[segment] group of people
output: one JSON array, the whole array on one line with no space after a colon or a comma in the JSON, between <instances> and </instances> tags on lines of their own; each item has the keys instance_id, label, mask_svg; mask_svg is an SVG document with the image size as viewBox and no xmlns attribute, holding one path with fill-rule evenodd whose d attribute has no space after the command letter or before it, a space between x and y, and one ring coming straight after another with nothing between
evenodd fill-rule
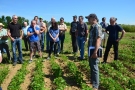
<instances>
[{"instance_id":1,"label":"group of people","mask_svg":"<svg viewBox=\"0 0 135 90\"><path fill-rule=\"evenodd\" d=\"M65 32L67 31L67 27L64 23L64 17L60 18L60 23L58 24L55 19L56 18L51 18L51 21L47 24L43 22L43 18L41 16L38 20L38 16L35 16L33 20L31 21L31 25L29 26L28 27L27 22L24 22L24 27L17 23L18 19L17 15L13 15L12 18L12 22L8 24L8 26L7 30L2 28L4 26L1 22L0 25L0 49L3 53L3 48L5 49L9 60L11 60L9 49L7 42L8 42L8 36L11 40L11 44L13 56L13 65L16 66L18 59L22 65L23 61L22 50L22 40L23 38L26 50L26 51L30 50L30 59L29 63L31 63L33 58L38 50L40 58L42 58L42 53L44 50L44 45L45 37L46 35L46 49L48 53L47 61L51 58L51 53L54 52L55 57L61 53L63 53L63 49L65 37ZM106 23L106 18L104 17L103 16L102 21L99 25L99 20L96 14L91 14L85 17L87 20L88 18L88 22L91 26L89 31L88 28L87 24L83 21L84 17L80 15L77 22L77 15L73 16L73 21L71 24L70 32L72 44L73 52L75 57L78 50L80 51L80 55L79 59L82 60L84 59L84 47L87 40L88 42L88 52L92 54L87 56L89 56L89 60L91 71L91 82L93 86L94 90L97 90L99 86L99 71L98 66L99 60L99 56L98 52L100 47L106 48L103 60L103 63L106 63L107 61L108 54L113 44L114 48L114 60L118 60L118 45L119 41L123 38L125 32L121 26L116 23L116 18L111 16L110 21L110 25ZM16 45L19 53L19 57L17 59L16 50ZM121 30L122 34L120 39L118 35ZM93 51L89 50L92 46L93 47ZM107 40L107 45L106 43Z\"/></svg>"}]
</instances>

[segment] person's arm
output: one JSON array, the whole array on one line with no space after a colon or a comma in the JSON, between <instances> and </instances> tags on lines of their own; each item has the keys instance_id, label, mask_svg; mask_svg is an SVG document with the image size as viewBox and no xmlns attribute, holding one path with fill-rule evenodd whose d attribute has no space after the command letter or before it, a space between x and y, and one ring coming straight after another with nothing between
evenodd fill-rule
<instances>
[{"instance_id":1,"label":"person's arm","mask_svg":"<svg viewBox=\"0 0 135 90\"><path fill-rule=\"evenodd\" d=\"M65 23L64 26L64 31L67 31L67 27Z\"/></svg>"},{"instance_id":2,"label":"person's arm","mask_svg":"<svg viewBox=\"0 0 135 90\"><path fill-rule=\"evenodd\" d=\"M40 33L43 33L46 29L46 24L44 22L41 28L43 30L41 31L40 29Z\"/></svg>"},{"instance_id":3,"label":"person's arm","mask_svg":"<svg viewBox=\"0 0 135 90\"><path fill-rule=\"evenodd\" d=\"M71 34L72 24L71 22L70 28L70 32L69 32L71 36Z\"/></svg>"},{"instance_id":4,"label":"person's arm","mask_svg":"<svg viewBox=\"0 0 135 90\"><path fill-rule=\"evenodd\" d=\"M14 41L14 38L11 36L10 29L8 29L7 34L12 41Z\"/></svg>"},{"instance_id":5,"label":"person's arm","mask_svg":"<svg viewBox=\"0 0 135 90\"><path fill-rule=\"evenodd\" d=\"M57 39L59 35L59 31L58 29L58 33L55 38L56 39Z\"/></svg>"},{"instance_id":6,"label":"person's arm","mask_svg":"<svg viewBox=\"0 0 135 90\"><path fill-rule=\"evenodd\" d=\"M27 36L31 36L35 33L32 32L32 34L29 30L29 27L27 31Z\"/></svg>"},{"instance_id":7,"label":"person's arm","mask_svg":"<svg viewBox=\"0 0 135 90\"><path fill-rule=\"evenodd\" d=\"M49 36L54 40L53 36L51 34L49 29Z\"/></svg>"},{"instance_id":8,"label":"person's arm","mask_svg":"<svg viewBox=\"0 0 135 90\"><path fill-rule=\"evenodd\" d=\"M122 32L121 37L115 41L119 42L121 39L122 39L125 34L125 30L121 27L118 25L118 31Z\"/></svg>"},{"instance_id":9,"label":"person's arm","mask_svg":"<svg viewBox=\"0 0 135 90\"><path fill-rule=\"evenodd\" d=\"M97 58L98 57L97 54L99 48L101 44L102 31L101 27L100 29L99 27L100 26L96 27L95 26L96 38L97 36L96 41L95 48L93 53L91 57L92 58Z\"/></svg>"},{"instance_id":10,"label":"person's arm","mask_svg":"<svg viewBox=\"0 0 135 90\"><path fill-rule=\"evenodd\" d=\"M35 34L40 34L39 31L39 27L36 31L36 24L34 27Z\"/></svg>"}]
</instances>

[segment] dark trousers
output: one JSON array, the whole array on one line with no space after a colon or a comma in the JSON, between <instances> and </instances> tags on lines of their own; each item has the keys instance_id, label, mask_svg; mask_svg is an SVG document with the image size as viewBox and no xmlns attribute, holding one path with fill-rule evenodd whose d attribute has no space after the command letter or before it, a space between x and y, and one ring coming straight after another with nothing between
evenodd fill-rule
<instances>
[{"instance_id":1,"label":"dark trousers","mask_svg":"<svg viewBox=\"0 0 135 90\"><path fill-rule=\"evenodd\" d=\"M28 49L29 45L28 47L29 43L29 40L27 36L24 36L23 38L25 46L26 51L30 50Z\"/></svg>"},{"instance_id":2,"label":"dark trousers","mask_svg":"<svg viewBox=\"0 0 135 90\"><path fill-rule=\"evenodd\" d=\"M118 42L116 41L109 41L108 39L107 44L104 56L104 62L107 62L107 60L110 49L112 46L113 44L114 52L114 60L117 60L118 58Z\"/></svg>"},{"instance_id":3,"label":"dark trousers","mask_svg":"<svg viewBox=\"0 0 135 90\"><path fill-rule=\"evenodd\" d=\"M49 56L50 57L53 50L54 47L54 55L58 54L57 53L57 48L58 42L54 42L50 41L50 45Z\"/></svg>"},{"instance_id":4,"label":"dark trousers","mask_svg":"<svg viewBox=\"0 0 135 90\"><path fill-rule=\"evenodd\" d=\"M77 44L77 39L75 33L76 32L72 32L71 34L72 44L73 51L74 53L77 52L78 49Z\"/></svg>"},{"instance_id":5,"label":"dark trousers","mask_svg":"<svg viewBox=\"0 0 135 90\"><path fill-rule=\"evenodd\" d=\"M7 43L3 43L1 44L0 45L0 49L2 53L3 51L3 47L5 49L9 60L10 60L10 56L9 47Z\"/></svg>"},{"instance_id":6,"label":"dark trousers","mask_svg":"<svg viewBox=\"0 0 135 90\"><path fill-rule=\"evenodd\" d=\"M59 35L59 40L60 40L58 44L58 53L62 51L63 51L63 46L65 38L65 34L61 34L63 35Z\"/></svg>"}]
</instances>

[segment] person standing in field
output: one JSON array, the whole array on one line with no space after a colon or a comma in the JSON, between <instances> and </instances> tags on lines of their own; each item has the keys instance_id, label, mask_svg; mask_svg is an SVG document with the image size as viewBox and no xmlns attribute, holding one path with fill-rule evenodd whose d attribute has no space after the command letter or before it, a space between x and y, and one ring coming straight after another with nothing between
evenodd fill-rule
<instances>
[{"instance_id":1,"label":"person standing in field","mask_svg":"<svg viewBox=\"0 0 135 90\"><path fill-rule=\"evenodd\" d=\"M54 22L55 22L55 18L52 17L51 20L47 25L46 40L46 52L49 52L50 48L49 39L49 32L47 31L49 31L53 21Z\"/></svg>"},{"instance_id":2,"label":"person standing in field","mask_svg":"<svg viewBox=\"0 0 135 90\"><path fill-rule=\"evenodd\" d=\"M3 53L3 49L5 49L7 54L8 60L11 60L9 49L8 43L8 39L7 30L2 27L4 26L1 22L0 25L0 50L1 52L0 53ZM1 56L2 58L2 55Z\"/></svg>"},{"instance_id":3,"label":"person standing in field","mask_svg":"<svg viewBox=\"0 0 135 90\"><path fill-rule=\"evenodd\" d=\"M13 65L14 67L17 63L17 59L18 59L22 65L23 61L22 54L22 41L23 33L22 26L16 22L18 22L18 18L15 14L14 16L13 14L12 19L13 22L9 23L8 28L8 36L9 36L11 40L11 44L13 55ZM19 59L16 55L16 46L17 46L19 54Z\"/></svg>"},{"instance_id":4,"label":"person standing in field","mask_svg":"<svg viewBox=\"0 0 135 90\"><path fill-rule=\"evenodd\" d=\"M39 38L38 34L40 34L39 30L41 29L36 25L36 21L34 20L31 21L31 26L29 27L27 31L27 35L29 36L30 46L30 60L29 62L30 64L33 60L32 61L33 57L33 53L36 51L34 50L38 50L40 57L41 59L42 57L41 46L40 45Z\"/></svg>"},{"instance_id":5,"label":"person standing in field","mask_svg":"<svg viewBox=\"0 0 135 90\"><path fill-rule=\"evenodd\" d=\"M40 28L40 32L41 40L40 38L41 51L43 52L44 51L44 47L45 35L46 25L43 21L43 18L41 16L39 19L39 23L38 24Z\"/></svg>"},{"instance_id":6,"label":"person standing in field","mask_svg":"<svg viewBox=\"0 0 135 90\"><path fill-rule=\"evenodd\" d=\"M78 48L77 44L77 40L75 32L76 32L78 23L76 14L74 17L73 15L73 22L71 23L70 36L71 34L72 45L74 56L75 58L76 56L76 55Z\"/></svg>"},{"instance_id":7,"label":"person standing in field","mask_svg":"<svg viewBox=\"0 0 135 90\"><path fill-rule=\"evenodd\" d=\"M50 47L49 54L47 60L49 60L51 56L51 54L53 50L54 47L54 55L56 59L57 50L57 46L59 41L59 33L58 24L56 22L52 22L52 25L49 31L50 41Z\"/></svg>"},{"instance_id":8,"label":"person standing in field","mask_svg":"<svg viewBox=\"0 0 135 90\"><path fill-rule=\"evenodd\" d=\"M22 28L23 32L23 38L25 46L26 51L30 50L28 49L29 47L29 40L27 34L27 30L29 26L28 26L27 22L22 23L24 24L24 27Z\"/></svg>"},{"instance_id":9,"label":"person standing in field","mask_svg":"<svg viewBox=\"0 0 135 90\"><path fill-rule=\"evenodd\" d=\"M96 14L91 14L87 16L86 15L86 20L87 18L90 25L91 25L89 38L88 43L88 47L95 47L94 51L93 51L91 56L89 56L89 63L91 71L91 79L90 77L92 85L93 86L93 90L98 90L99 84L99 70L98 66L99 60L97 54L98 50L101 45L102 30L103 29L99 26L98 21L98 19Z\"/></svg>"},{"instance_id":10,"label":"person standing in field","mask_svg":"<svg viewBox=\"0 0 135 90\"><path fill-rule=\"evenodd\" d=\"M80 55L79 59L82 60L84 59L84 49L85 43L87 40L88 32L88 28L86 23L84 22L83 21L83 16L79 16L79 22L77 26L76 35L78 43L80 54Z\"/></svg>"},{"instance_id":11,"label":"person standing in field","mask_svg":"<svg viewBox=\"0 0 135 90\"><path fill-rule=\"evenodd\" d=\"M60 40L58 44L58 53L57 53L59 56L59 53L63 53L63 45L64 47L63 43L64 45L65 35L65 31L67 31L67 27L65 23L64 25L64 18L62 16L60 19L60 24L58 25L59 31L60 29L59 34L59 38Z\"/></svg>"},{"instance_id":12,"label":"person standing in field","mask_svg":"<svg viewBox=\"0 0 135 90\"><path fill-rule=\"evenodd\" d=\"M108 35L105 30L106 30L106 29L108 25L108 23L106 23L106 18L104 17L103 16L102 21L100 24L102 27L103 36L102 37L102 47L105 48L106 46L107 39Z\"/></svg>"},{"instance_id":13,"label":"person standing in field","mask_svg":"<svg viewBox=\"0 0 135 90\"><path fill-rule=\"evenodd\" d=\"M117 24L116 25L116 20L118 20L114 17L111 17L110 20L110 24L106 29L106 31L109 35L106 48L103 61L102 63L107 63L107 60L108 54L110 50L110 49L112 46L113 44L114 52L114 60L118 60L118 46L119 42L123 37L125 33L125 31L122 27ZM119 32L122 32L120 39L119 37Z\"/></svg>"}]
</instances>

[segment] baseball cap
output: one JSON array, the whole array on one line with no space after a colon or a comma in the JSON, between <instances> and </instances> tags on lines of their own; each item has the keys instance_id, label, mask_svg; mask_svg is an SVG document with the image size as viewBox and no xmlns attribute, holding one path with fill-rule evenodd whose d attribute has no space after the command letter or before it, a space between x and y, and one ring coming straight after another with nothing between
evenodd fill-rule
<instances>
[{"instance_id":1,"label":"baseball cap","mask_svg":"<svg viewBox=\"0 0 135 90\"><path fill-rule=\"evenodd\" d=\"M73 17L77 18L77 16L75 14Z\"/></svg>"},{"instance_id":2,"label":"baseball cap","mask_svg":"<svg viewBox=\"0 0 135 90\"><path fill-rule=\"evenodd\" d=\"M87 19L90 18L94 18L98 20L98 19L96 14L89 14L89 15L84 17Z\"/></svg>"},{"instance_id":3,"label":"baseball cap","mask_svg":"<svg viewBox=\"0 0 135 90\"><path fill-rule=\"evenodd\" d=\"M60 20L64 20L63 16L62 18L61 16Z\"/></svg>"}]
</instances>

